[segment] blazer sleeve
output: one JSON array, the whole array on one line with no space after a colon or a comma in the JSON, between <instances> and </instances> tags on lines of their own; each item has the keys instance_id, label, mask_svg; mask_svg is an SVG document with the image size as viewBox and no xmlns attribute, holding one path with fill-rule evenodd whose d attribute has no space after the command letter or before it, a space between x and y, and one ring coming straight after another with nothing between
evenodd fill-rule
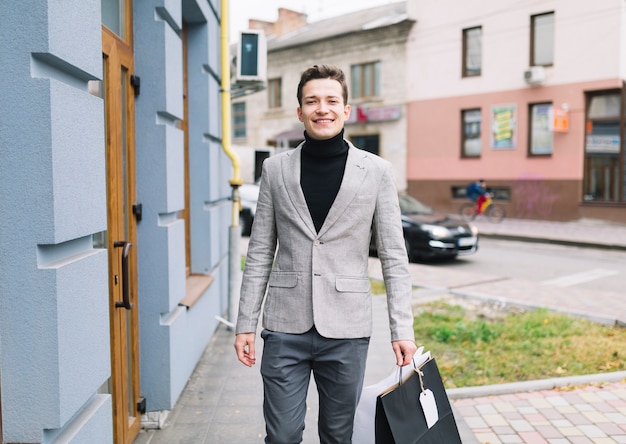
<instances>
[{"instance_id":1,"label":"blazer sleeve","mask_svg":"<svg viewBox=\"0 0 626 444\"><path fill-rule=\"evenodd\" d=\"M277 241L277 236L273 198L271 190L271 174L269 170L270 159L267 159L263 164L258 201L247 253L241 288L237 321L235 330L235 334L256 332L262 305L276 251Z\"/></svg>"},{"instance_id":2,"label":"blazer sleeve","mask_svg":"<svg viewBox=\"0 0 626 444\"><path fill-rule=\"evenodd\" d=\"M376 240L378 254L381 264L383 277L386 288L389 320L392 341L403 340L414 340L412 301L412 286L409 272L408 259L404 240L398 196L390 163L387 164L382 177L381 185L378 192L373 224L374 235Z\"/></svg>"}]
</instances>

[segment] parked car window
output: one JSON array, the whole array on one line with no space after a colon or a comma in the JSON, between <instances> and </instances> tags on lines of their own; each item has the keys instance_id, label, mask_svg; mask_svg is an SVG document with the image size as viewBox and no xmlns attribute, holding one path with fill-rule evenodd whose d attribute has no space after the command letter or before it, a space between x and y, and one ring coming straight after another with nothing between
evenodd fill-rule
<instances>
[{"instance_id":1,"label":"parked car window","mask_svg":"<svg viewBox=\"0 0 626 444\"><path fill-rule=\"evenodd\" d=\"M399 201L401 209L402 214L432 214L434 210L430 207L408 196L403 196L399 196Z\"/></svg>"}]
</instances>

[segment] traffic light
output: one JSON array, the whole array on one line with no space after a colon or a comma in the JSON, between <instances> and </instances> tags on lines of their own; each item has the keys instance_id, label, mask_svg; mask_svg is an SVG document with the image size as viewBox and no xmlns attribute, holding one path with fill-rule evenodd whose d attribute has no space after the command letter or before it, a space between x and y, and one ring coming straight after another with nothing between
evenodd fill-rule
<instances>
[{"instance_id":1,"label":"traffic light","mask_svg":"<svg viewBox=\"0 0 626 444\"><path fill-rule=\"evenodd\" d=\"M267 68L267 46L264 32L260 30L247 30L241 32L238 44L237 55L237 67L236 80L243 81L265 81Z\"/></svg>"}]
</instances>

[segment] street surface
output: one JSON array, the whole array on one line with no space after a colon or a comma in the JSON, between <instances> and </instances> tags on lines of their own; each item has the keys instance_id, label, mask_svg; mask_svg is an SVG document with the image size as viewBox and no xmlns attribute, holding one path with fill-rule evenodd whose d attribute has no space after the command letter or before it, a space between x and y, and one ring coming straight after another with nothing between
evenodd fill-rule
<instances>
[{"instance_id":1,"label":"street surface","mask_svg":"<svg viewBox=\"0 0 626 444\"><path fill-rule=\"evenodd\" d=\"M480 239L478 253L466 256L460 256L454 261L423 263L433 266L470 273L527 280L549 286L567 287L620 293L624 291L624 284L626 280L626 252L567 246L492 239L484 237Z\"/></svg>"}]
</instances>

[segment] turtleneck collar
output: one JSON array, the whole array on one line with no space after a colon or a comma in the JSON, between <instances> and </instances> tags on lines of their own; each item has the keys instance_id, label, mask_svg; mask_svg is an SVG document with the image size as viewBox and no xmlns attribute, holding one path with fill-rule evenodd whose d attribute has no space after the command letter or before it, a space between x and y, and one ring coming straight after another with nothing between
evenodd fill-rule
<instances>
[{"instance_id":1,"label":"turtleneck collar","mask_svg":"<svg viewBox=\"0 0 626 444\"><path fill-rule=\"evenodd\" d=\"M330 157L345 154L348 149L348 145L344 141L343 134L344 136L344 128L337 135L329 139L321 140L314 139L309 136L306 131L304 132L305 140L302 150L308 155L316 157Z\"/></svg>"}]
</instances>

